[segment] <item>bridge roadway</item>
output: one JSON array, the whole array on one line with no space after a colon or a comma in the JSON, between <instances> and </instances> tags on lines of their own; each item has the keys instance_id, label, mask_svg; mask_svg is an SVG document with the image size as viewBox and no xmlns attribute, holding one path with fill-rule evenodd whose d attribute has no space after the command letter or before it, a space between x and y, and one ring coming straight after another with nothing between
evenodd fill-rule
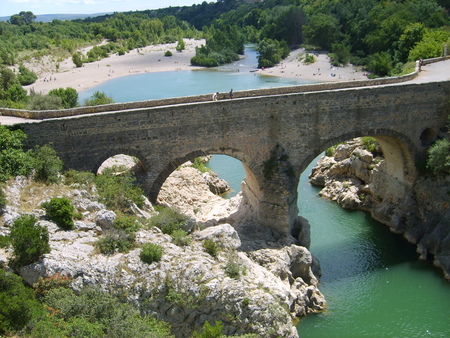
<instances>
[{"instance_id":1,"label":"bridge roadway","mask_svg":"<svg viewBox=\"0 0 450 338\"><path fill-rule=\"evenodd\" d=\"M154 203L164 181L181 164L198 156L212 154L225 154L239 159L247 172L242 190L254 210L252 218L257 224L270 228L284 237L302 231L298 218L297 187L301 173L314 158L330 146L358 136L374 136L381 145L386 160L382 186L391 185L389 199L401 200L411 191L416 177L416 162L424 157L426 146L435 139L439 130L444 127L450 110L450 60L424 65L418 77L411 81L384 85L267 95L271 90L258 90L259 96L236 98L232 100L207 101L151 107L43 120L35 124L5 116L0 117L0 123L17 123L28 135L28 147L51 143L68 168L95 172L104 160L116 154L126 154L139 158L145 171L141 186Z\"/></svg>"}]
</instances>

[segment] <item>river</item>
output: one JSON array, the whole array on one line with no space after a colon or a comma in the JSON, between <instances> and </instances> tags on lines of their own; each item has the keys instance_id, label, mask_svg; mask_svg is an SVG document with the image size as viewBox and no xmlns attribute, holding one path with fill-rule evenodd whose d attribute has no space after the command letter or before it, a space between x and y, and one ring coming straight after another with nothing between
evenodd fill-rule
<instances>
[{"instance_id":1,"label":"river","mask_svg":"<svg viewBox=\"0 0 450 338\"><path fill-rule=\"evenodd\" d=\"M322 269L320 288L328 303L326 310L322 314L305 316L297 326L300 338L341 337L450 337L450 286L438 269L423 261L418 261L415 248L399 236L390 233L387 227L372 220L365 212L343 210L335 203L319 197L317 188L311 186L307 180L315 159L302 175L298 189L299 196L298 205L301 215L308 219L311 225L311 251L320 261ZM246 47L248 57L234 64L211 70L171 72L135 75L112 80L79 94L81 102L95 91L103 91L117 102L121 102L210 93L215 91L228 92L231 88L238 90L262 88L305 83L299 81L259 76L249 71L255 67L256 52L250 47ZM234 194L240 191L240 184L246 174L239 160L223 155L214 155L208 165L231 185Z\"/></svg>"}]
</instances>

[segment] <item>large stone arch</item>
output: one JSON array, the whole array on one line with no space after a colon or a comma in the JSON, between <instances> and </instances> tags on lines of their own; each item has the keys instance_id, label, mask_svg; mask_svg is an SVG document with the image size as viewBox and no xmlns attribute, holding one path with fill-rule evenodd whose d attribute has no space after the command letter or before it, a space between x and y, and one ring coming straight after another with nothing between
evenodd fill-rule
<instances>
[{"instance_id":1,"label":"large stone arch","mask_svg":"<svg viewBox=\"0 0 450 338\"><path fill-rule=\"evenodd\" d=\"M321 145L310 152L298 168L299 176L314 159L329 147L354 138L367 136L374 137L380 145L385 159L386 165L385 173L397 180L410 186L413 184L417 174L415 164L418 158L419 153L413 141L407 136L393 130L387 129L366 129L342 134L337 137L330 138L321 143Z\"/></svg>"},{"instance_id":2,"label":"large stone arch","mask_svg":"<svg viewBox=\"0 0 450 338\"><path fill-rule=\"evenodd\" d=\"M234 158L240 161L243 166L246 175L244 179L245 183L243 186L243 192L249 200L252 205L256 206L259 196L261 183L257 178L251 168L252 162L248 160L246 155L242 152L238 150L229 148L216 149L214 148L207 148L209 149L195 150L184 155L172 159L161 167L163 168L156 174L156 178L151 182L147 182L147 187L146 192L152 202L156 202L157 198L162 186L166 180L179 166L188 161L192 161L197 157L211 155L226 155Z\"/></svg>"}]
</instances>

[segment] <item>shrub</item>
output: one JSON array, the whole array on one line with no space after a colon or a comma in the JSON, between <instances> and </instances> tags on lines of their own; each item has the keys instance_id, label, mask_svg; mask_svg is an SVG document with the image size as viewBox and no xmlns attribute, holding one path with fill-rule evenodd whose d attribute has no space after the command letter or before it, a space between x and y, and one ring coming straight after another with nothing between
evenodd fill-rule
<instances>
[{"instance_id":1,"label":"shrub","mask_svg":"<svg viewBox=\"0 0 450 338\"><path fill-rule=\"evenodd\" d=\"M39 299L43 298L47 294L49 290L56 288L69 288L71 282L69 277L60 275L61 274L57 273L47 278L41 277L39 278L38 282L33 285L35 296Z\"/></svg>"},{"instance_id":2,"label":"shrub","mask_svg":"<svg viewBox=\"0 0 450 338\"><path fill-rule=\"evenodd\" d=\"M173 209L169 208L163 208L157 215L152 217L149 221L149 226L156 226L161 229L164 234L170 235L176 230L182 229L187 227L187 223L190 218Z\"/></svg>"},{"instance_id":3,"label":"shrub","mask_svg":"<svg viewBox=\"0 0 450 338\"><path fill-rule=\"evenodd\" d=\"M72 60L73 62L77 68L82 67L83 63L82 58L82 56L80 52L78 52L72 55Z\"/></svg>"},{"instance_id":4,"label":"shrub","mask_svg":"<svg viewBox=\"0 0 450 338\"><path fill-rule=\"evenodd\" d=\"M22 64L19 67L19 72L18 79L21 85L24 86L32 84L37 80L37 74L27 68Z\"/></svg>"},{"instance_id":5,"label":"shrub","mask_svg":"<svg viewBox=\"0 0 450 338\"><path fill-rule=\"evenodd\" d=\"M27 106L28 109L33 110L55 110L59 109L62 105L62 101L60 97L40 94L34 94L30 95Z\"/></svg>"},{"instance_id":6,"label":"shrub","mask_svg":"<svg viewBox=\"0 0 450 338\"><path fill-rule=\"evenodd\" d=\"M447 139L442 139L435 142L428 150L428 157L427 168L431 170L434 174L450 174L450 141Z\"/></svg>"},{"instance_id":7,"label":"shrub","mask_svg":"<svg viewBox=\"0 0 450 338\"><path fill-rule=\"evenodd\" d=\"M225 269L225 273L231 278L238 279L240 275L240 272L239 265L236 260L237 259L231 258L227 263Z\"/></svg>"},{"instance_id":8,"label":"shrub","mask_svg":"<svg viewBox=\"0 0 450 338\"><path fill-rule=\"evenodd\" d=\"M379 144L374 137L362 137L361 139L361 143L364 149L365 149L370 152L375 156L383 154L382 153L381 148Z\"/></svg>"},{"instance_id":9,"label":"shrub","mask_svg":"<svg viewBox=\"0 0 450 338\"><path fill-rule=\"evenodd\" d=\"M18 276L10 272L0 269L0 335L6 335L11 332L21 330L30 320L35 309L39 308L39 303L35 300L34 295L32 290L24 286L22 279Z\"/></svg>"},{"instance_id":10,"label":"shrub","mask_svg":"<svg viewBox=\"0 0 450 338\"><path fill-rule=\"evenodd\" d=\"M114 103L114 100L110 97L109 97L103 92L96 91L93 94L90 98L85 100L84 105L87 106L92 106L108 104Z\"/></svg>"},{"instance_id":11,"label":"shrub","mask_svg":"<svg viewBox=\"0 0 450 338\"><path fill-rule=\"evenodd\" d=\"M138 310L131 305L126 303L121 303L109 293L103 292L98 289L91 288L83 289L80 293L76 294L70 289L57 288L49 291L44 299L44 303L55 311L62 318L66 320L69 332L63 336L76 336L76 332L81 332L79 336L86 337L97 337L101 336L114 337L171 337L169 328L163 322L159 322L151 317L141 317ZM41 335L47 337L53 335Z\"/></svg>"},{"instance_id":12,"label":"shrub","mask_svg":"<svg viewBox=\"0 0 450 338\"><path fill-rule=\"evenodd\" d=\"M220 245L215 241L211 239L206 239L203 244L203 246L207 253L211 255L213 257L217 257L218 254L220 250Z\"/></svg>"},{"instance_id":13,"label":"shrub","mask_svg":"<svg viewBox=\"0 0 450 338\"><path fill-rule=\"evenodd\" d=\"M167 50L164 55L164 56L169 57L173 55L171 51L169 50Z\"/></svg>"},{"instance_id":14,"label":"shrub","mask_svg":"<svg viewBox=\"0 0 450 338\"><path fill-rule=\"evenodd\" d=\"M187 246L191 243L191 239L188 236L187 232L181 229L179 229L172 232L171 236L174 244L178 246Z\"/></svg>"},{"instance_id":15,"label":"shrub","mask_svg":"<svg viewBox=\"0 0 450 338\"><path fill-rule=\"evenodd\" d=\"M223 337L222 332L223 327L222 322L218 321L217 320L214 326L212 326L207 320L202 327L202 328L201 332L194 331L193 334L193 338L218 338Z\"/></svg>"},{"instance_id":16,"label":"shrub","mask_svg":"<svg viewBox=\"0 0 450 338\"><path fill-rule=\"evenodd\" d=\"M49 183L57 183L59 180L59 174L63 167L63 163L61 159L56 155L56 151L49 145L45 145L40 147L36 147L33 151L34 163L35 175L35 179L42 182Z\"/></svg>"},{"instance_id":17,"label":"shrub","mask_svg":"<svg viewBox=\"0 0 450 338\"><path fill-rule=\"evenodd\" d=\"M12 266L17 267L28 265L38 261L43 254L50 252L49 237L47 229L36 224L36 218L31 215L23 215L15 220L11 229L10 235L11 243L13 247L13 257L11 261Z\"/></svg>"},{"instance_id":18,"label":"shrub","mask_svg":"<svg viewBox=\"0 0 450 338\"><path fill-rule=\"evenodd\" d=\"M194 159L192 166L196 169L203 173L207 172L211 174L212 170L206 166L204 157L198 157Z\"/></svg>"},{"instance_id":19,"label":"shrub","mask_svg":"<svg viewBox=\"0 0 450 338\"><path fill-rule=\"evenodd\" d=\"M78 104L78 94L76 90L73 88L69 87L67 88L63 88L53 89L49 91L48 95L53 96L59 97L61 100L62 107L66 109L76 107Z\"/></svg>"},{"instance_id":20,"label":"shrub","mask_svg":"<svg viewBox=\"0 0 450 338\"><path fill-rule=\"evenodd\" d=\"M65 179L64 183L69 186L73 184L84 186L92 184L95 182L95 175L91 172L79 171L73 169L66 171L64 174Z\"/></svg>"},{"instance_id":21,"label":"shrub","mask_svg":"<svg viewBox=\"0 0 450 338\"><path fill-rule=\"evenodd\" d=\"M156 244L150 243L147 243L143 244L142 249L140 255L141 260L145 263L149 264L160 261L161 257L162 257L163 249L162 247Z\"/></svg>"},{"instance_id":22,"label":"shrub","mask_svg":"<svg viewBox=\"0 0 450 338\"><path fill-rule=\"evenodd\" d=\"M118 214L116 219L114 223L114 227L115 227L129 233L138 231L142 226L142 225L136 217L136 216L122 214Z\"/></svg>"},{"instance_id":23,"label":"shrub","mask_svg":"<svg viewBox=\"0 0 450 338\"><path fill-rule=\"evenodd\" d=\"M138 207L142 207L144 202L143 191L140 187L135 185L136 179L129 171L123 172L120 175L114 174L114 166L111 171L105 171L102 175L98 175L95 179L100 199L107 207L116 210L127 212L131 206L134 202Z\"/></svg>"},{"instance_id":24,"label":"shrub","mask_svg":"<svg viewBox=\"0 0 450 338\"><path fill-rule=\"evenodd\" d=\"M96 243L101 253L107 255L113 255L116 251L123 253L127 253L135 247L135 233L129 233L123 230L119 229L113 229L107 231L104 236Z\"/></svg>"},{"instance_id":25,"label":"shrub","mask_svg":"<svg viewBox=\"0 0 450 338\"><path fill-rule=\"evenodd\" d=\"M65 230L69 230L73 229L74 225L73 218L75 209L72 204L70 200L64 197L60 198L56 197L47 202L42 203L42 206L45 210L47 216L59 226Z\"/></svg>"}]
</instances>

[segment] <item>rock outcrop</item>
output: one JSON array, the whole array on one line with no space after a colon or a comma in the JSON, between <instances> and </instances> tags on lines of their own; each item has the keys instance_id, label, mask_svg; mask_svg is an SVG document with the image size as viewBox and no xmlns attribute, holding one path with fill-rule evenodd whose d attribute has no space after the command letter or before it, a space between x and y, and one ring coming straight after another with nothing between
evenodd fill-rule
<instances>
[{"instance_id":1,"label":"rock outcrop","mask_svg":"<svg viewBox=\"0 0 450 338\"><path fill-rule=\"evenodd\" d=\"M335 201L345 208L363 210L371 213L372 217L378 221L389 226L392 231L398 234L402 234L406 239L417 246L417 250L422 259L432 260L434 264L442 269L446 278L450 280L450 207L449 198L450 190L449 177L419 177L415 182L412 189L406 190L399 187L399 182L385 174L385 160L380 156L376 156L362 148L361 139L354 139L344 144L338 145L332 157L325 156L320 159L310 175L310 183L322 187L320 195Z\"/></svg>"},{"instance_id":2,"label":"rock outcrop","mask_svg":"<svg viewBox=\"0 0 450 338\"><path fill-rule=\"evenodd\" d=\"M75 222L75 230L65 231L46 219L39 205L54 194L49 187L43 197L35 196L36 202L26 208L22 203L20 196L32 183L20 177L5 189L9 203L2 220L0 234L7 234L14 219L25 210L37 216L40 224L49 230L51 251L36 263L21 268L19 272L27 283L32 284L38 281L39 277L47 277L57 273L72 277L72 288L78 290L88 286L95 286L125 299L140 309L142 313L151 314L170 323L177 337L189 337L194 330L199 330L205 321L213 323L219 319L224 325L223 333L229 335L234 334L255 333L264 337L298 337L293 321L295 317L323 310L324 299L317 287L318 282L312 271L315 262L307 249L290 243L280 243L269 230L256 227L247 221L253 217L249 205L241 194L229 200L222 199L212 193L207 180L193 168L183 166L168 179L160 195L160 203L174 207L195 219L200 228L190 234L191 244L177 247L169 235L163 234L159 228L140 229L136 234L137 247L127 253L118 253L108 256L99 253L96 244L106 231L113 226L116 214L97 201L95 189L62 189L57 192L71 199L76 208L83 214L83 220ZM149 265L140 260L140 245L148 242L163 246L162 259ZM209 238L219 243L220 251L214 258L204 250L203 244ZM135 208L140 215L151 215L155 212L150 204L142 209ZM6 261L11 252L0 249L0 259Z\"/></svg>"}]
</instances>

